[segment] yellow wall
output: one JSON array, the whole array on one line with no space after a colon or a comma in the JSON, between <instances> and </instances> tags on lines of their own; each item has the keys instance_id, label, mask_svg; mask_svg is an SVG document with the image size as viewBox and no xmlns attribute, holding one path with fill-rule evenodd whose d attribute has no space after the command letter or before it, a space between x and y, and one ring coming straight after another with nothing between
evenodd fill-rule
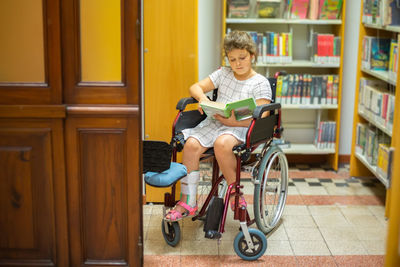
<instances>
[{"instance_id":1,"label":"yellow wall","mask_svg":"<svg viewBox=\"0 0 400 267\"><path fill-rule=\"evenodd\" d=\"M44 43L43 36L43 5L42 0L0 0L0 82L20 83L45 83Z\"/></svg>"},{"instance_id":2,"label":"yellow wall","mask_svg":"<svg viewBox=\"0 0 400 267\"><path fill-rule=\"evenodd\" d=\"M81 80L84 82L121 82L121 0L80 0L81 38Z\"/></svg>"},{"instance_id":3,"label":"yellow wall","mask_svg":"<svg viewBox=\"0 0 400 267\"><path fill-rule=\"evenodd\" d=\"M144 16L144 50L145 48L144 59L145 137L148 140L161 140L169 142L171 138L172 123L177 113L175 108L177 103L180 98L189 96L189 86L198 80L197 24L197 0L143 0ZM146 201L153 202L163 202L165 189L157 189L153 187L146 186ZM179 199L179 189L177 196Z\"/></svg>"}]
</instances>

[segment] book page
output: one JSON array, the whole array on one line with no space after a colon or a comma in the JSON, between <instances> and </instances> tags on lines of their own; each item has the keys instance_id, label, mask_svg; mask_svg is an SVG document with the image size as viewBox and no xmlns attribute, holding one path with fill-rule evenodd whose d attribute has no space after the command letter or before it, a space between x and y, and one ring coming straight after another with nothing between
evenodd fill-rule
<instances>
[{"instance_id":1,"label":"book page","mask_svg":"<svg viewBox=\"0 0 400 267\"><path fill-rule=\"evenodd\" d=\"M207 116L212 118L213 120L215 114L218 114L224 117L227 117L226 112L226 105L222 103L211 101L207 101L209 102L204 102L200 103L200 106L204 112Z\"/></svg>"}]
</instances>

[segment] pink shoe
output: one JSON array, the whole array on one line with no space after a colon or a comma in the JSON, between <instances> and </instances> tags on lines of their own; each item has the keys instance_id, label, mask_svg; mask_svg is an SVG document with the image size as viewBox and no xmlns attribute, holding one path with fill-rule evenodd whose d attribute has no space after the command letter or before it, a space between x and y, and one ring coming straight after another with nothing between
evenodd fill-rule
<instances>
[{"instance_id":1,"label":"pink shoe","mask_svg":"<svg viewBox=\"0 0 400 267\"><path fill-rule=\"evenodd\" d=\"M166 215L167 217L169 214L169 218L164 217L166 218L163 219L171 222L175 222L181 220L186 217L190 217L196 215L197 209L198 211L198 206L192 207L185 203L181 201L180 201L175 205L178 205L184 208L186 210L182 213L181 213L174 209L170 210Z\"/></svg>"}]
</instances>

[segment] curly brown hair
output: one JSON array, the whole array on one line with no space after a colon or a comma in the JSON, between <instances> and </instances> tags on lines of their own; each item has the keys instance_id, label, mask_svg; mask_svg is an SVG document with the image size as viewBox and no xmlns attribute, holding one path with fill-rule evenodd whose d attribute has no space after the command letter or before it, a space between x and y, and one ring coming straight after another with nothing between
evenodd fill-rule
<instances>
[{"instance_id":1,"label":"curly brown hair","mask_svg":"<svg viewBox=\"0 0 400 267\"><path fill-rule=\"evenodd\" d=\"M223 45L224 47L225 56L228 56L228 53L235 49L243 49L247 50L250 54L250 55L254 56L255 62L257 61L257 52L256 45L250 35L246 32L242 31L234 30L225 36Z\"/></svg>"}]
</instances>

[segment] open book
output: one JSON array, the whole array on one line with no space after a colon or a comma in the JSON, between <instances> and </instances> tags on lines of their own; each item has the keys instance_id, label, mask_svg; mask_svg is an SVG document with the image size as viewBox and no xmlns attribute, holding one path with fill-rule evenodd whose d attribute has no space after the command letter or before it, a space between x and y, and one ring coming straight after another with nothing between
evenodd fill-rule
<instances>
[{"instance_id":1,"label":"open book","mask_svg":"<svg viewBox=\"0 0 400 267\"><path fill-rule=\"evenodd\" d=\"M210 101L199 104L208 117L214 118L214 114L218 114L224 117L230 117L233 109L234 111L235 117L238 121L246 119L251 118L254 110L256 106L255 99L251 98L244 99L226 104Z\"/></svg>"}]
</instances>

